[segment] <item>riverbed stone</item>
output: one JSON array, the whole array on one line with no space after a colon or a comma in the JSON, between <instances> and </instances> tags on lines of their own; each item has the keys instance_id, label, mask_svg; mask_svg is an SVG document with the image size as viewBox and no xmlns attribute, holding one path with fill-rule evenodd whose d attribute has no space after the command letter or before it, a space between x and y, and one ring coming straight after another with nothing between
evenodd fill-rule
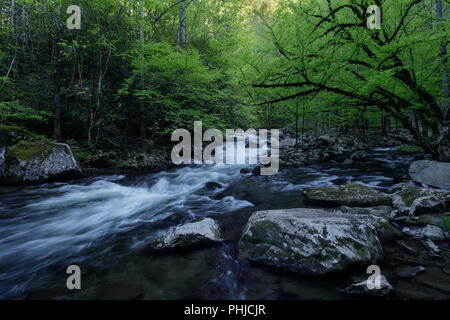
<instances>
[{"instance_id":1,"label":"riverbed stone","mask_svg":"<svg viewBox=\"0 0 450 320\"><path fill-rule=\"evenodd\" d=\"M409 214L410 216L419 215L430 213L442 213L450 203L450 192L437 190L430 188L423 188L416 185L406 184L400 190L394 193L392 197L395 209L402 214Z\"/></svg>"},{"instance_id":2,"label":"riverbed stone","mask_svg":"<svg viewBox=\"0 0 450 320\"><path fill-rule=\"evenodd\" d=\"M395 217L395 213L393 212L393 208L389 206L384 206L368 207L364 208L360 207L353 207L341 206L340 211L344 213L355 214L373 215L382 217L387 219L391 219Z\"/></svg>"},{"instance_id":3,"label":"riverbed stone","mask_svg":"<svg viewBox=\"0 0 450 320\"><path fill-rule=\"evenodd\" d=\"M216 221L210 218L205 218L194 222L175 227L166 232L150 244L150 248L157 251L169 251L196 247L204 245L222 242L220 226Z\"/></svg>"},{"instance_id":4,"label":"riverbed stone","mask_svg":"<svg viewBox=\"0 0 450 320\"><path fill-rule=\"evenodd\" d=\"M67 178L72 178L80 175L81 169L70 148L67 144L56 143L46 140L39 140L30 142L23 141L6 149L6 154L2 149L0 157L0 183L9 184L31 184L44 182L50 179Z\"/></svg>"},{"instance_id":5,"label":"riverbed stone","mask_svg":"<svg viewBox=\"0 0 450 320\"><path fill-rule=\"evenodd\" d=\"M352 183L351 185L345 185L329 187L307 188L303 189L302 194L310 202L318 205L327 206L333 206L340 207L338 206L359 207L370 207L386 205L391 207L392 203L392 200L389 195L369 187Z\"/></svg>"},{"instance_id":6,"label":"riverbed stone","mask_svg":"<svg viewBox=\"0 0 450 320\"><path fill-rule=\"evenodd\" d=\"M347 215L337 212L330 212L320 209L310 209L300 208L287 210L275 210L255 212L250 218L245 228L239 244L239 251L240 257L249 261L307 275L318 275L342 271L355 264L361 264L374 263L382 257L382 249L375 228L371 223L357 215Z\"/></svg>"},{"instance_id":7,"label":"riverbed stone","mask_svg":"<svg viewBox=\"0 0 450 320\"><path fill-rule=\"evenodd\" d=\"M385 296L391 292L393 288L384 275L380 275L380 288L369 289L368 285L367 280L357 283L351 285L342 290L346 293L351 295L366 296L380 297Z\"/></svg>"},{"instance_id":8,"label":"riverbed stone","mask_svg":"<svg viewBox=\"0 0 450 320\"><path fill-rule=\"evenodd\" d=\"M419 183L438 188L443 189L450 191L450 163L425 160L421 160L412 163L409 169L410 177L415 181Z\"/></svg>"},{"instance_id":9,"label":"riverbed stone","mask_svg":"<svg viewBox=\"0 0 450 320\"><path fill-rule=\"evenodd\" d=\"M424 267L420 266L401 266L395 270L395 274L400 278L405 278L403 279L412 278L414 277L418 274L424 271L425 269Z\"/></svg>"},{"instance_id":10,"label":"riverbed stone","mask_svg":"<svg viewBox=\"0 0 450 320\"><path fill-rule=\"evenodd\" d=\"M443 230L440 228L436 226L431 225L427 225L422 231L423 236L425 239L429 239L435 241L441 241L445 240L445 236Z\"/></svg>"}]
</instances>

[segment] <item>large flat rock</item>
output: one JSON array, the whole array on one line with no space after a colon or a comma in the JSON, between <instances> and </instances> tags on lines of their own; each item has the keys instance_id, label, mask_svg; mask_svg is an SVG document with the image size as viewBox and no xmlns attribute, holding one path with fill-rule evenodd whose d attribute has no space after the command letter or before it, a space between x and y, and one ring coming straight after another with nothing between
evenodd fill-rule
<instances>
[{"instance_id":1,"label":"large flat rock","mask_svg":"<svg viewBox=\"0 0 450 320\"><path fill-rule=\"evenodd\" d=\"M245 228L239 244L240 257L249 261L307 275L319 275L333 272L342 271L355 264L373 264L382 256L382 249L375 228L367 217L362 215L343 214L339 212L329 212L324 210L299 208L299 209L262 211L254 213L250 218Z\"/></svg>"},{"instance_id":2,"label":"large flat rock","mask_svg":"<svg viewBox=\"0 0 450 320\"><path fill-rule=\"evenodd\" d=\"M392 200L389 195L369 187L352 183L351 185L347 185L328 187L304 188L302 193L305 198L312 203L323 206L332 206L365 207L388 206L392 206Z\"/></svg>"},{"instance_id":3,"label":"large flat rock","mask_svg":"<svg viewBox=\"0 0 450 320\"><path fill-rule=\"evenodd\" d=\"M438 162L437 161L421 160L412 163L409 169L409 173L412 179L417 182L430 186L446 190L450 190L450 163Z\"/></svg>"}]
</instances>

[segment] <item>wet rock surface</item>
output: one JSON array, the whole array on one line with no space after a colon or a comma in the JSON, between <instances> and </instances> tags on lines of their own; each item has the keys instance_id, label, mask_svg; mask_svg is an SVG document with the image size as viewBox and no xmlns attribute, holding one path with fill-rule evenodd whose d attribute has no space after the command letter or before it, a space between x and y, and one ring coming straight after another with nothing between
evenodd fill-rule
<instances>
[{"instance_id":1,"label":"wet rock surface","mask_svg":"<svg viewBox=\"0 0 450 320\"><path fill-rule=\"evenodd\" d=\"M375 262L381 258L382 252L381 246L373 226L354 215L346 215L314 209L293 209L287 210L262 211L254 213L246 226L239 244L239 252L241 257L250 261L304 274L319 275L344 270L353 264Z\"/></svg>"},{"instance_id":2,"label":"wet rock surface","mask_svg":"<svg viewBox=\"0 0 450 320\"><path fill-rule=\"evenodd\" d=\"M81 169L70 148L67 144L55 143L45 140L27 142L23 141L15 145L0 150L0 182L4 184L16 185L41 183L53 179L66 179L79 177L81 173Z\"/></svg>"},{"instance_id":3,"label":"wet rock surface","mask_svg":"<svg viewBox=\"0 0 450 320\"><path fill-rule=\"evenodd\" d=\"M171 229L158 238L153 241L150 246L151 249L159 251L170 251L198 247L204 245L217 243L222 241L220 227L215 220L209 218L205 218L198 221L182 225Z\"/></svg>"},{"instance_id":4,"label":"wet rock surface","mask_svg":"<svg viewBox=\"0 0 450 320\"><path fill-rule=\"evenodd\" d=\"M343 293L344 292L351 295L364 296L380 297L385 296L394 290L394 289L388 281L384 275L381 275L377 281L379 281L375 287L369 287L367 280L357 283L351 285L343 289Z\"/></svg>"},{"instance_id":5,"label":"wet rock surface","mask_svg":"<svg viewBox=\"0 0 450 320\"><path fill-rule=\"evenodd\" d=\"M332 187L312 188L307 188L303 189L302 193L306 198L309 201L316 205L331 206L366 207L370 207L388 205L386 206L392 205L392 199L386 194L366 186L355 184L350 185L345 185Z\"/></svg>"},{"instance_id":6,"label":"wet rock surface","mask_svg":"<svg viewBox=\"0 0 450 320\"><path fill-rule=\"evenodd\" d=\"M409 173L413 181L426 185L450 191L450 163L436 162L438 161L420 160L412 163L409 169Z\"/></svg>"}]
</instances>

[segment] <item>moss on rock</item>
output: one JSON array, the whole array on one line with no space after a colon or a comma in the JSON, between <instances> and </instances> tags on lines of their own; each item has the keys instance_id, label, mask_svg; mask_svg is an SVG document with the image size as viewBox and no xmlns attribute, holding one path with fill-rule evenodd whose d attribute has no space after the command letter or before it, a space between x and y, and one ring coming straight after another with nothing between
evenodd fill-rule
<instances>
[{"instance_id":1,"label":"moss on rock","mask_svg":"<svg viewBox=\"0 0 450 320\"><path fill-rule=\"evenodd\" d=\"M355 184L340 186L333 187L311 188L307 188L303 190L303 195L311 202L315 204L327 206L367 207L387 205L385 206L392 206L392 200L389 195L363 185Z\"/></svg>"},{"instance_id":2,"label":"moss on rock","mask_svg":"<svg viewBox=\"0 0 450 320\"><path fill-rule=\"evenodd\" d=\"M8 148L6 155L6 161L15 161L19 162L24 160L28 160L40 156L44 159L50 155L53 149L53 143L47 140L41 140L37 141L31 141L33 142L25 141L21 141L17 144Z\"/></svg>"}]
</instances>

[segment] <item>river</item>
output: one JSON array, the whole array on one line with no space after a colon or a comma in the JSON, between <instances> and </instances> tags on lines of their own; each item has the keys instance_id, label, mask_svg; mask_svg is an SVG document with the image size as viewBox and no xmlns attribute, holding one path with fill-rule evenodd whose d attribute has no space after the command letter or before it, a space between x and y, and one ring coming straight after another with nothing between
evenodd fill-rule
<instances>
[{"instance_id":1,"label":"river","mask_svg":"<svg viewBox=\"0 0 450 320\"><path fill-rule=\"evenodd\" d=\"M242 166L213 165L184 167L161 173L104 176L62 183L52 183L21 188L4 188L0 190L0 299L19 299L348 299L338 291L354 277L364 275L364 270L330 277L312 278L288 274L249 264L239 259L236 248L242 229L252 212L263 209L291 208L308 206L300 194L301 189L308 186L329 186L339 184L358 183L380 188L387 188L393 184L393 177L405 173L414 156L399 155L394 149L381 148L371 151L367 160L358 165L347 167L332 163L296 169L284 169L276 176L264 177L241 174ZM226 242L217 246L185 252L169 254L154 254L147 249L149 242L168 227L191 221L201 217L212 217L220 222ZM66 267L74 264L80 266L82 271L82 291L69 292L66 286ZM409 285L398 297L421 297L422 287ZM219 182L224 188L212 190L205 188L205 182ZM432 297L449 296L444 287L444 292L430 289Z\"/></svg>"}]
</instances>

